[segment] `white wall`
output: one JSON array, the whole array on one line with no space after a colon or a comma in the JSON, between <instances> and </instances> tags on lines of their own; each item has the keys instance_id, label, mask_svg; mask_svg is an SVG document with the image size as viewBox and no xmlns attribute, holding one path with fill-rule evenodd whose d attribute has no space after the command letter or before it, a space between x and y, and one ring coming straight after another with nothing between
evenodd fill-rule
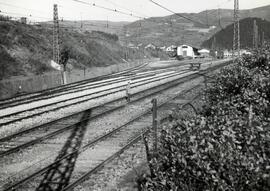
<instances>
[{"instance_id":1,"label":"white wall","mask_svg":"<svg viewBox=\"0 0 270 191\"><path fill-rule=\"evenodd\" d=\"M178 56L189 57L193 57L193 59L195 55L192 47L187 45L184 45L177 47L177 54Z\"/></svg>"}]
</instances>

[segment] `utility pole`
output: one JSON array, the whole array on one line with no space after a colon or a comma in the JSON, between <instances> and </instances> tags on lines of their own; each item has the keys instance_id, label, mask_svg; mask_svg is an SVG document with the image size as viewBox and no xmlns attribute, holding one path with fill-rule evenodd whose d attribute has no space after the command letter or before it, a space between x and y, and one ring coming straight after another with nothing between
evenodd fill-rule
<instances>
[{"instance_id":1,"label":"utility pole","mask_svg":"<svg viewBox=\"0 0 270 191\"><path fill-rule=\"evenodd\" d=\"M256 49L258 48L258 27L256 23L256 20L254 19L253 34L253 48Z\"/></svg>"},{"instance_id":2,"label":"utility pole","mask_svg":"<svg viewBox=\"0 0 270 191\"><path fill-rule=\"evenodd\" d=\"M80 25L81 23L80 27L82 31L83 27L82 16L82 13L80 13L80 17L81 21L80 19L81 22Z\"/></svg>"},{"instance_id":3,"label":"utility pole","mask_svg":"<svg viewBox=\"0 0 270 191\"><path fill-rule=\"evenodd\" d=\"M153 148L155 153L157 153L157 147L158 143L157 145L158 140L157 129L157 100L155 97L153 100L152 98L152 102L151 100L153 106L152 107L152 118L153 134Z\"/></svg>"},{"instance_id":4,"label":"utility pole","mask_svg":"<svg viewBox=\"0 0 270 191\"><path fill-rule=\"evenodd\" d=\"M208 11L207 8L205 12L206 16L206 22L209 29L209 22L208 15Z\"/></svg>"},{"instance_id":5,"label":"utility pole","mask_svg":"<svg viewBox=\"0 0 270 191\"><path fill-rule=\"evenodd\" d=\"M264 47L265 43L265 39L264 41L265 36L263 35L265 35L263 30L262 35L262 47Z\"/></svg>"},{"instance_id":6,"label":"utility pole","mask_svg":"<svg viewBox=\"0 0 270 191\"><path fill-rule=\"evenodd\" d=\"M171 14L170 19L170 29L168 26L168 30L172 32L171 33L170 36L173 37L174 35L173 23L173 19Z\"/></svg>"},{"instance_id":7,"label":"utility pole","mask_svg":"<svg viewBox=\"0 0 270 191\"><path fill-rule=\"evenodd\" d=\"M240 56L240 34L239 17L239 0L234 0L234 26L233 47L233 56L235 56L236 51L239 58Z\"/></svg>"},{"instance_id":8,"label":"utility pole","mask_svg":"<svg viewBox=\"0 0 270 191\"><path fill-rule=\"evenodd\" d=\"M58 11L57 4L54 4L54 8L53 11L54 9L53 17L54 21L53 32L53 61L57 63L58 65L59 63L60 50L59 43L59 28Z\"/></svg>"},{"instance_id":9,"label":"utility pole","mask_svg":"<svg viewBox=\"0 0 270 191\"><path fill-rule=\"evenodd\" d=\"M223 28L221 24L221 17L220 8L218 8L218 15L219 21L218 19L219 26L222 30Z\"/></svg>"},{"instance_id":10,"label":"utility pole","mask_svg":"<svg viewBox=\"0 0 270 191\"><path fill-rule=\"evenodd\" d=\"M213 56L216 58L217 57L216 52L216 38L214 35L213 40L211 46L211 48L213 52Z\"/></svg>"}]
</instances>

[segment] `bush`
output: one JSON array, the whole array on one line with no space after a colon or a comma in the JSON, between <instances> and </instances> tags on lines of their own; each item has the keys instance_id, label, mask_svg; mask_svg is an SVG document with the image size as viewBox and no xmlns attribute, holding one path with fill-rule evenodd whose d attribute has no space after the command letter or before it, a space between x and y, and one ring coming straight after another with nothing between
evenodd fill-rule
<instances>
[{"instance_id":1,"label":"bush","mask_svg":"<svg viewBox=\"0 0 270 191\"><path fill-rule=\"evenodd\" d=\"M192 118L186 119L174 119L173 123L165 126L161 132L158 152L150 156L149 165L151 174L144 177L144 181L141 181L140 186L142 190L230 190L270 190L270 112L270 77L267 69L269 66L269 58L262 56L262 52L259 54L244 58L235 66L224 69L215 77L216 80L212 86L205 91L206 99L205 111Z\"/></svg>"}]
</instances>

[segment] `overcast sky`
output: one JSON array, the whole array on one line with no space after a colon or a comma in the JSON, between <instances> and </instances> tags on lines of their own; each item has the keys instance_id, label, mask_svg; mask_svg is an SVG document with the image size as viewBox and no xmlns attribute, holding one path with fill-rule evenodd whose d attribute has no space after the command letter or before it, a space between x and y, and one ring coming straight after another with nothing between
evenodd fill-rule
<instances>
[{"instance_id":1,"label":"overcast sky","mask_svg":"<svg viewBox=\"0 0 270 191\"><path fill-rule=\"evenodd\" d=\"M75 0L0 0L0 9L3 14L8 14L11 16L17 17L26 16L32 20L38 21L47 20L52 20L53 16L53 4L56 3L59 7L59 17L62 17L67 20L80 20L81 18L84 20L103 20L118 21L131 21L138 20L138 18L125 15L95 7L90 5L94 3L101 6L122 11L128 13L132 13L141 17L148 17L169 15L172 14L150 2L150 0L78 0L90 3L90 4L89 5L80 3ZM198 12L208 9L226 8L233 9L233 4L234 0L153 0L156 2L178 13L189 12L187 13ZM268 5L270 4L270 0L240 0L240 9L248 9Z\"/></svg>"}]
</instances>

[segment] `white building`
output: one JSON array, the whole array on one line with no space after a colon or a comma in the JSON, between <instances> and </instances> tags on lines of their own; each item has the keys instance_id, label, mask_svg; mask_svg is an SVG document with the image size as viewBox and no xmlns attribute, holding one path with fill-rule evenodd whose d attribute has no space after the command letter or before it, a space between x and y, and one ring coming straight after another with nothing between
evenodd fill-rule
<instances>
[{"instance_id":1,"label":"white building","mask_svg":"<svg viewBox=\"0 0 270 191\"><path fill-rule=\"evenodd\" d=\"M188 45L182 45L178 47L177 48L177 56L190 57L195 58L195 52L193 47Z\"/></svg>"},{"instance_id":2,"label":"white building","mask_svg":"<svg viewBox=\"0 0 270 191\"><path fill-rule=\"evenodd\" d=\"M197 52L202 56L200 57L209 57L210 53L210 50L206 49L202 49Z\"/></svg>"},{"instance_id":3,"label":"white building","mask_svg":"<svg viewBox=\"0 0 270 191\"><path fill-rule=\"evenodd\" d=\"M177 46L173 45L170 46L166 48L166 52L174 52L177 48Z\"/></svg>"},{"instance_id":4,"label":"white building","mask_svg":"<svg viewBox=\"0 0 270 191\"><path fill-rule=\"evenodd\" d=\"M226 57L232 57L232 52L227 50L225 50L223 51L224 57L228 58Z\"/></svg>"},{"instance_id":5,"label":"white building","mask_svg":"<svg viewBox=\"0 0 270 191\"><path fill-rule=\"evenodd\" d=\"M156 48L156 46L150 43L150 45L149 43L146 47L145 45L145 49L151 49L155 50Z\"/></svg>"}]
</instances>

